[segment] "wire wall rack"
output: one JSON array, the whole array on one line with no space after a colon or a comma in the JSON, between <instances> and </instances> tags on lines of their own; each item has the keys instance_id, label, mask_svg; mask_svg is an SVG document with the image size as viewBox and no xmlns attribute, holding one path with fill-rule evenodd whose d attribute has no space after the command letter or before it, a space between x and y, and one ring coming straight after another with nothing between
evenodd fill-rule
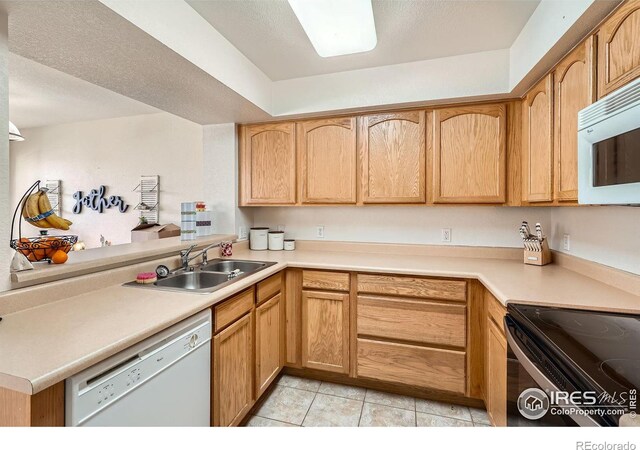
<instances>
[{"instance_id":1,"label":"wire wall rack","mask_svg":"<svg viewBox=\"0 0 640 450\"><path fill-rule=\"evenodd\" d=\"M159 223L159 208L160 210L159 195L160 190L159 181L159 175L144 175L140 177L140 182L133 190L134 192L138 192L140 196L139 202L134 209L139 210L140 218L146 220L147 223L152 224Z\"/></svg>"}]
</instances>

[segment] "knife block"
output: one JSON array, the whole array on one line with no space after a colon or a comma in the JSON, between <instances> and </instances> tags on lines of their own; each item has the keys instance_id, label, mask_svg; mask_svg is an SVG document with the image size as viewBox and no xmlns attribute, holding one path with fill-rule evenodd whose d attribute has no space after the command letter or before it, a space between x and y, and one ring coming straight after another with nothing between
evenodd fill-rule
<instances>
[{"instance_id":1,"label":"knife block","mask_svg":"<svg viewBox=\"0 0 640 450\"><path fill-rule=\"evenodd\" d=\"M533 251L524 249L524 263L531 265L541 266L549 264L552 262L552 256L546 239L543 239L541 246L541 251Z\"/></svg>"}]
</instances>

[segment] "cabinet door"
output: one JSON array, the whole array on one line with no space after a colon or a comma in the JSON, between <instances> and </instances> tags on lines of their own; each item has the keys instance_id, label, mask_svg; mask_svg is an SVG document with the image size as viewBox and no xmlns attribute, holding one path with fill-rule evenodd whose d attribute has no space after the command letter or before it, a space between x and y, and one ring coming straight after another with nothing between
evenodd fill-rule
<instances>
[{"instance_id":1,"label":"cabinet door","mask_svg":"<svg viewBox=\"0 0 640 450\"><path fill-rule=\"evenodd\" d=\"M253 405L253 346L253 312L250 312L213 338L213 410L214 426L237 426Z\"/></svg>"},{"instance_id":2,"label":"cabinet door","mask_svg":"<svg viewBox=\"0 0 640 450\"><path fill-rule=\"evenodd\" d=\"M527 94L524 101L523 128L523 200L530 202L544 202L553 200L553 77L551 73Z\"/></svg>"},{"instance_id":3,"label":"cabinet door","mask_svg":"<svg viewBox=\"0 0 640 450\"><path fill-rule=\"evenodd\" d=\"M555 199L562 201L576 201L578 195L577 152L578 112L593 102L595 97L594 86L593 38L589 38L577 48L556 67L554 74L554 94L555 112L554 119Z\"/></svg>"},{"instance_id":4,"label":"cabinet door","mask_svg":"<svg viewBox=\"0 0 640 450\"><path fill-rule=\"evenodd\" d=\"M434 110L433 134L434 202L439 203L505 203L506 196L506 106L502 104L495 105L482 105Z\"/></svg>"},{"instance_id":5,"label":"cabinet door","mask_svg":"<svg viewBox=\"0 0 640 450\"><path fill-rule=\"evenodd\" d=\"M280 292L272 298L260 306L256 310L256 399L264 392L279 373L283 365L284 353L284 330L282 302Z\"/></svg>"},{"instance_id":6,"label":"cabinet door","mask_svg":"<svg viewBox=\"0 0 640 450\"><path fill-rule=\"evenodd\" d=\"M357 169L356 118L331 118L297 123L297 147L299 163L299 186L301 202L306 204L323 203L356 204L356 175Z\"/></svg>"},{"instance_id":7,"label":"cabinet door","mask_svg":"<svg viewBox=\"0 0 640 450\"><path fill-rule=\"evenodd\" d=\"M631 0L622 5L605 23L597 33L598 51L598 99L640 76L640 0Z\"/></svg>"},{"instance_id":8,"label":"cabinet door","mask_svg":"<svg viewBox=\"0 0 640 450\"><path fill-rule=\"evenodd\" d=\"M341 373L349 373L349 294L345 293L309 291L303 291L302 296L302 366L308 368L324 370Z\"/></svg>"},{"instance_id":9,"label":"cabinet door","mask_svg":"<svg viewBox=\"0 0 640 450\"><path fill-rule=\"evenodd\" d=\"M296 166L295 143L295 130L294 123L279 123L275 124L249 125L242 128L242 137L240 158L241 172L241 204L246 205L277 204L296 204Z\"/></svg>"},{"instance_id":10,"label":"cabinet door","mask_svg":"<svg viewBox=\"0 0 640 450\"><path fill-rule=\"evenodd\" d=\"M487 374L486 378L487 382L487 411L491 418L494 426L506 426L507 418L506 410L507 406L507 348L506 339L493 321L488 317L487 336Z\"/></svg>"},{"instance_id":11,"label":"cabinet door","mask_svg":"<svg viewBox=\"0 0 640 450\"><path fill-rule=\"evenodd\" d=\"M412 111L408 112L372 115L359 118L359 143L361 170L362 196L363 203L424 203L426 199L425 193L426 185L425 165L426 161L425 138L425 111Z\"/></svg>"}]
</instances>

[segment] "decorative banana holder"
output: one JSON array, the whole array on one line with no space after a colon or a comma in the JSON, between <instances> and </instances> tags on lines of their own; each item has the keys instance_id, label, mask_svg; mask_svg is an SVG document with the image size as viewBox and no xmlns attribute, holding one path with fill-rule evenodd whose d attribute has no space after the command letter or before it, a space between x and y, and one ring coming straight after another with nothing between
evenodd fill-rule
<instances>
[{"instance_id":1,"label":"decorative banana holder","mask_svg":"<svg viewBox=\"0 0 640 450\"><path fill-rule=\"evenodd\" d=\"M74 235L27 237L22 236L21 222L18 212L19 210L24 220L34 226L45 229L53 228L67 231L73 223L58 216L53 209L46 194L47 188L40 188L40 180L37 180L23 195L13 214L11 232L10 247L25 255L30 262L45 261L52 262L57 251L69 252L78 240L78 236ZM17 218L18 224L18 238L14 238L14 226Z\"/></svg>"}]
</instances>

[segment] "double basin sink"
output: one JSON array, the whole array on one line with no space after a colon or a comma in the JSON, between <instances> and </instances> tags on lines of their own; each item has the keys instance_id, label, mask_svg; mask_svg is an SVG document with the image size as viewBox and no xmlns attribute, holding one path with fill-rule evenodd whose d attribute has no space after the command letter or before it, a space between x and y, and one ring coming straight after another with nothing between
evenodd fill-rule
<instances>
[{"instance_id":1,"label":"double basin sink","mask_svg":"<svg viewBox=\"0 0 640 450\"><path fill-rule=\"evenodd\" d=\"M271 262L215 259L203 265L192 267L188 270L181 269L172 273L164 278L160 278L155 282L151 284L139 284L135 282L126 283L125 285L129 286L198 293L210 293L223 288L231 284L240 279L258 272L277 263Z\"/></svg>"}]
</instances>

